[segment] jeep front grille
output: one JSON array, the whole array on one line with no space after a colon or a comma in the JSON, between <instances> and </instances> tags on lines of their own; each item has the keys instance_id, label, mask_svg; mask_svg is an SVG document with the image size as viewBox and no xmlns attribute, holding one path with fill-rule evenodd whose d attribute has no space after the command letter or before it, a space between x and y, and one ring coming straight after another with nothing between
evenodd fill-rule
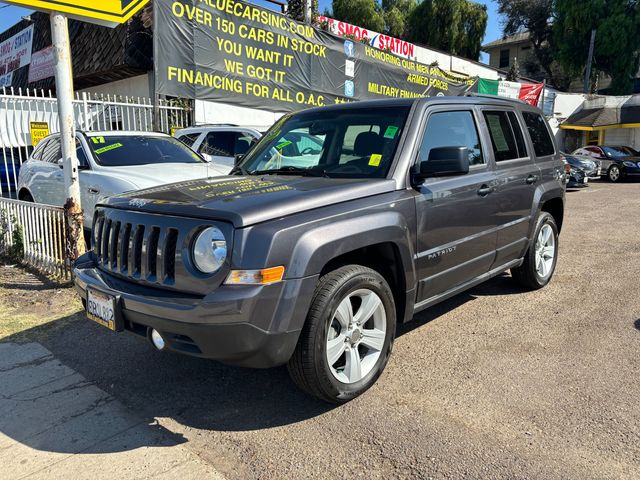
<instances>
[{"instance_id":1,"label":"jeep front grille","mask_svg":"<svg viewBox=\"0 0 640 480\"><path fill-rule=\"evenodd\" d=\"M213 285L219 285L227 272L221 271L212 276L204 276L189 266L188 253L189 236L212 223L201 220L150 214L114 209L98 208L95 214L93 232L93 250L100 269L135 282L198 294L208 293Z\"/></svg>"}]
</instances>

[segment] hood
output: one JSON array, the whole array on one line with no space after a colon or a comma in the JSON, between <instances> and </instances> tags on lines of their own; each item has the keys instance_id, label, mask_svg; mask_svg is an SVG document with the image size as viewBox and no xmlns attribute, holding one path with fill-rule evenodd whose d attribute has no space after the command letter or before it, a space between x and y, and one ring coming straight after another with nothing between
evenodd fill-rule
<instances>
[{"instance_id":1,"label":"hood","mask_svg":"<svg viewBox=\"0 0 640 480\"><path fill-rule=\"evenodd\" d=\"M280 217L329 205L388 192L395 190L395 181L384 179L342 179L318 177L265 175L261 176L228 176L202 179L162 186L115 196L108 199L106 205L117 208L155 213L228 221L236 227L243 227Z\"/></svg>"},{"instance_id":2,"label":"hood","mask_svg":"<svg viewBox=\"0 0 640 480\"><path fill-rule=\"evenodd\" d=\"M188 180L192 180L215 176L226 175L229 169L221 166L209 163L163 163L161 164L154 164L116 167L110 167L104 171L110 176L121 179L133 184L136 189L140 189L152 187L165 184Z\"/></svg>"}]
</instances>

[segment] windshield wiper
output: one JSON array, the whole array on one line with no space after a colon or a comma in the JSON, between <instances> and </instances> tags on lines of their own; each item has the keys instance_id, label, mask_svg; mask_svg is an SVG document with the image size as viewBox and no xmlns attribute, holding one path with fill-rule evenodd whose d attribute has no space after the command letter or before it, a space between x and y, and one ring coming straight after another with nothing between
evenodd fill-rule
<instances>
[{"instance_id":1,"label":"windshield wiper","mask_svg":"<svg viewBox=\"0 0 640 480\"><path fill-rule=\"evenodd\" d=\"M288 175L315 176L319 176L328 177L328 176L325 170L315 170L311 168L304 168L292 166L285 166L280 168L274 169L257 170L255 171L247 172L247 174L252 175L267 175L272 174L276 175L281 174Z\"/></svg>"}]
</instances>

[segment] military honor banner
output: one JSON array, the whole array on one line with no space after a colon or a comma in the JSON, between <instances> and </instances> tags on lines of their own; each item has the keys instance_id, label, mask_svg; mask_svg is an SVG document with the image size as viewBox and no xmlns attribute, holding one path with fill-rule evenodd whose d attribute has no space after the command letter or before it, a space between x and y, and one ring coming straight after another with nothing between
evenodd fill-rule
<instances>
[{"instance_id":1,"label":"military honor banner","mask_svg":"<svg viewBox=\"0 0 640 480\"><path fill-rule=\"evenodd\" d=\"M154 0L154 30L156 82L158 94L214 101L281 112L350 101L389 98L408 98L441 95L461 95L475 87L476 78L451 75L436 66L425 65L367 45L300 23L273 11L235 0Z\"/></svg>"}]
</instances>

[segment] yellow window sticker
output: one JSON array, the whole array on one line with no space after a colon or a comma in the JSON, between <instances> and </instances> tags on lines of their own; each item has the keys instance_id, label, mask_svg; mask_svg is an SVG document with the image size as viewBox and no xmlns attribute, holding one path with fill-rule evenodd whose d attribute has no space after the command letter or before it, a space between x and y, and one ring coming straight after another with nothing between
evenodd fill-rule
<instances>
[{"instance_id":1,"label":"yellow window sticker","mask_svg":"<svg viewBox=\"0 0 640 480\"><path fill-rule=\"evenodd\" d=\"M115 143L95 150L95 153L98 154L98 155L114 149L119 148L123 146L123 144L119 143Z\"/></svg>"},{"instance_id":2,"label":"yellow window sticker","mask_svg":"<svg viewBox=\"0 0 640 480\"><path fill-rule=\"evenodd\" d=\"M372 154L370 157L368 164L370 166L375 166L375 167L379 166L382 158L382 155L380 154Z\"/></svg>"},{"instance_id":3,"label":"yellow window sticker","mask_svg":"<svg viewBox=\"0 0 640 480\"><path fill-rule=\"evenodd\" d=\"M97 137L92 137L91 139L94 144L104 144L105 142L105 140L103 136L95 136Z\"/></svg>"}]
</instances>

